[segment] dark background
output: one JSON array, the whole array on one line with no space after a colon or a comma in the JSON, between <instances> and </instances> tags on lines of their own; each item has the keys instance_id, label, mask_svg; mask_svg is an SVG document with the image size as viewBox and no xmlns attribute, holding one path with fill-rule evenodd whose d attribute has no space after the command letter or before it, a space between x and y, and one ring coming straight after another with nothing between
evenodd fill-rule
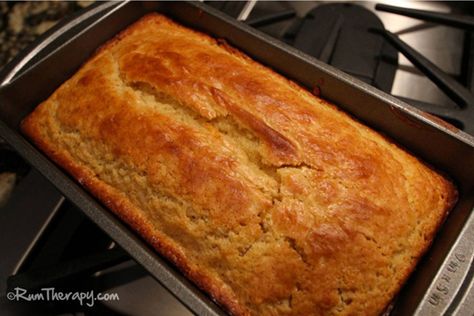
<instances>
[{"instance_id":1,"label":"dark background","mask_svg":"<svg viewBox=\"0 0 474 316\"><path fill-rule=\"evenodd\" d=\"M2 67L24 48L33 41L41 34L47 30L64 17L93 3L93 1L28 1L24 2L14 1L0 1L0 68Z\"/></svg>"}]
</instances>

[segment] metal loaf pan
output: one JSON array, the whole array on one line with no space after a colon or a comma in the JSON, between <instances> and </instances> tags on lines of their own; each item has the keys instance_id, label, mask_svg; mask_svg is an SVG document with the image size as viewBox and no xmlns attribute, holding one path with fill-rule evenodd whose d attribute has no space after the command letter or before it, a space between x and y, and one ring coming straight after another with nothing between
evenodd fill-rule
<instances>
[{"instance_id":1,"label":"metal loaf pan","mask_svg":"<svg viewBox=\"0 0 474 316\"><path fill-rule=\"evenodd\" d=\"M198 315L225 315L223 311L152 249L89 194L75 181L27 141L18 129L20 121L76 71L85 60L103 43L148 12L159 11L189 27L203 31L217 38L222 38L260 62L289 78L310 89L317 87L323 98L331 101L361 121L386 135L403 147L450 176L457 184L460 194L459 202L446 221L430 249L398 296L391 311L391 315L440 315L446 313L471 314L474 307L473 273L474 223L472 212L474 204L474 138L439 120L421 112L404 103L305 54L298 51L200 3L170 2L123 2L119 3L102 3L86 10L52 29L31 47L0 72L0 135L10 143L30 164L36 168L66 196L188 307Z\"/></svg>"}]
</instances>

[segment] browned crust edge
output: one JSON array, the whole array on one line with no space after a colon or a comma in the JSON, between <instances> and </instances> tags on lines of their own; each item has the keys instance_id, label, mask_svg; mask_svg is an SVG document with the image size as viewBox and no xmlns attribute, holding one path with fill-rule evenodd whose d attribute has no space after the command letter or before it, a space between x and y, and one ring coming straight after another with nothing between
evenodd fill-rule
<instances>
[{"instance_id":1,"label":"browned crust edge","mask_svg":"<svg viewBox=\"0 0 474 316\"><path fill-rule=\"evenodd\" d=\"M403 287L407 282L409 278L414 272L418 266L420 261L428 252L434 242L436 236L438 232L446 220L451 211L455 206L458 201L459 195L458 191L455 186L453 182L442 173L439 173L443 176L445 189L448 196L446 206L443 212L443 216L438 218L438 220L429 234L424 244L421 245L418 255L414 259L413 264L407 268L405 273L401 275L400 281L398 283L396 288L392 294L392 300L386 304L385 308L382 312L388 309L392 303L396 300L396 296L399 294ZM420 162L435 172L438 171L417 158Z\"/></svg>"},{"instance_id":2,"label":"browned crust edge","mask_svg":"<svg viewBox=\"0 0 474 316\"><path fill-rule=\"evenodd\" d=\"M237 300L231 291L216 284L206 275L197 269L191 266L183 253L176 249L168 239L158 231L153 229L152 225L142 216L140 210L136 207L126 198L115 189L97 178L91 170L75 162L68 152L64 151L58 151L46 141L45 142L38 127L35 123L35 112L24 120L21 124L22 131L32 139L35 144L50 158L64 169L108 208L136 232L159 253L170 261L189 279L205 292L210 294L212 299L227 310L233 315L240 316L246 316L250 314Z\"/></svg>"}]
</instances>

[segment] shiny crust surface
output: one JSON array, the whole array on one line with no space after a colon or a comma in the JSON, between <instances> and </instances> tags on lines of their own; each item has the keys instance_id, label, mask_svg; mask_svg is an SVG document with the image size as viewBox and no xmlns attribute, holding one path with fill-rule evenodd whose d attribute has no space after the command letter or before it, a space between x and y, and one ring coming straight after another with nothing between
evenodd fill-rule
<instances>
[{"instance_id":1,"label":"shiny crust surface","mask_svg":"<svg viewBox=\"0 0 474 316\"><path fill-rule=\"evenodd\" d=\"M436 231L455 202L457 193L451 182L376 132L354 120L346 114L224 43L179 25L158 13L144 17L103 46L78 72L23 121L22 130L40 148L151 244L228 311L235 315L374 315L381 313L397 292L431 242Z\"/></svg>"}]
</instances>

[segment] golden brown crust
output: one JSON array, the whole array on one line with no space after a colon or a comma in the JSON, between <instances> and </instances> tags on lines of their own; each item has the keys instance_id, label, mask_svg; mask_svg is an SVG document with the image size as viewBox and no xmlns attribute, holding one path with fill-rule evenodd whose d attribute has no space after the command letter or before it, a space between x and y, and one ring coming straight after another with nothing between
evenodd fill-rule
<instances>
[{"instance_id":1,"label":"golden brown crust","mask_svg":"<svg viewBox=\"0 0 474 316\"><path fill-rule=\"evenodd\" d=\"M436 231L457 199L455 187L446 179L380 135L352 119L341 111L224 43L183 27L158 14L152 14L143 18L102 47L81 69L23 121L22 129L38 146L149 242L155 249L179 267L187 276L234 315L347 315L380 313L397 292L431 242Z\"/></svg>"}]
</instances>

